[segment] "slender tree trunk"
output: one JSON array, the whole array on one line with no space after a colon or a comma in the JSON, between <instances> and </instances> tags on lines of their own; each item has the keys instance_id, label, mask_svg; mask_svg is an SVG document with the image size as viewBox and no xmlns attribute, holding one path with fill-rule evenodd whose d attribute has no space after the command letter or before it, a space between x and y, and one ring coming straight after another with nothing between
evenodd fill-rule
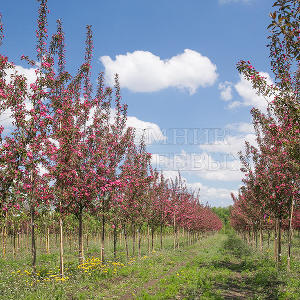
<instances>
[{"instance_id":1,"label":"slender tree trunk","mask_svg":"<svg viewBox=\"0 0 300 300\"><path fill-rule=\"evenodd\" d=\"M141 226L139 226L138 231L138 256L141 257Z\"/></svg>"},{"instance_id":2,"label":"slender tree trunk","mask_svg":"<svg viewBox=\"0 0 300 300\"><path fill-rule=\"evenodd\" d=\"M148 252L150 255L150 228L148 224L147 226L147 240Z\"/></svg>"},{"instance_id":3,"label":"slender tree trunk","mask_svg":"<svg viewBox=\"0 0 300 300\"><path fill-rule=\"evenodd\" d=\"M78 214L79 225L78 236L79 256L79 264L82 264L84 262L84 258L83 241L83 222L82 218L83 218L82 208L80 208L79 215Z\"/></svg>"},{"instance_id":4,"label":"slender tree trunk","mask_svg":"<svg viewBox=\"0 0 300 300\"><path fill-rule=\"evenodd\" d=\"M132 224L132 255L135 256L135 244L136 240L135 242L136 237L135 232L135 224Z\"/></svg>"},{"instance_id":5,"label":"slender tree trunk","mask_svg":"<svg viewBox=\"0 0 300 300\"><path fill-rule=\"evenodd\" d=\"M160 248L162 251L163 247L163 224L161 224L160 227Z\"/></svg>"},{"instance_id":6,"label":"slender tree trunk","mask_svg":"<svg viewBox=\"0 0 300 300\"><path fill-rule=\"evenodd\" d=\"M20 251L20 227L17 233L17 250Z\"/></svg>"},{"instance_id":7,"label":"slender tree trunk","mask_svg":"<svg viewBox=\"0 0 300 300\"><path fill-rule=\"evenodd\" d=\"M151 251L155 250L154 249L154 229L155 228L151 227Z\"/></svg>"},{"instance_id":8,"label":"slender tree trunk","mask_svg":"<svg viewBox=\"0 0 300 300\"><path fill-rule=\"evenodd\" d=\"M278 231L277 233L278 221L276 217L275 221L274 232L274 258L277 264L277 258L278 258L277 254L278 250L277 251L278 245L278 234L277 236Z\"/></svg>"},{"instance_id":9,"label":"slender tree trunk","mask_svg":"<svg viewBox=\"0 0 300 300\"><path fill-rule=\"evenodd\" d=\"M61 214L60 215L59 220L60 238L60 275L62 279L64 276L64 256L63 239L63 222ZM48 239L48 244L49 242L49 228L47 228L48 235L47 233ZM47 247L47 252L49 252L49 243Z\"/></svg>"},{"instance_id":10,"label":"slender tree trunk","mask_svg":"<svg viewBox=\"0 0 300 300\"><path fill-rule=\"evenodd\" d=\"M2 244L3 246L2 251L2 255L4 259L6 255L6 251L7 235L7 211L5 211L5 215L4 224L2 232Z\"/></svg>"},{"instance_id":11,"label":"slender tree trunk","mask_svg":"<svg viewBox=\"0 0 300 300\"><path fill-rule=\"evenodd\" d=\"M113 230L113 248L114 260L116 260L117 256L117 227L115 226Z\"/></svg>"},{"instance_id":12,"label":"slender tree trunk","mask_svg":"<svg viewBox=\"0 0 300 300\"><path fill-rule=\"evenodd\" d=\"M104 258L105 253L104 255L104 250L105 234L105 219L104 212L103 210L102 223L101 239L101 254L100 252L101 257L101 261L104 262L105 256Z\"/></svg>"},{"instance_id":13,"label":"slender tree trunk","mask_svg":"<svg viewBox=\"0 0 300 300\"><path fill-rule=\"evenodd\" d=\"M176 221L175 212L174 214L173 221L174 235L174 243L173 246L175 252L176 249Z\"/></svg>"},{"instance_id":14,"label":"slender tree trunk","mask_svg":"<svg viewBox=\"0 0 300 300\"><path fill-rule=\"evenodd\" d=\"M125 242L126 254L127 260L129 259L129 255L128 240L126 228L126 224L125 223L123 227L124 233Z\"/></svg>"},{"instance_id":15,"label":"slender tree trunk","mask_svg":"<svg viewBox=\"0 0 300 300\"><path fill-rule=\"evenodd\" d=\"M290 268L291 252L292 243L293 229L292 224L294 208L294 198L293 196L292 202L290 214L289 219L288 237L288 251L287 264L287 268L288 272L290 272Z\"/></svg>"},{"instance_id":16,"label":"slender tree trunk","mask_svg":"<svg viewBox=\"0 0 300 300\"><path fill-rule=\"evenodd\" d=\"M262 224L260 221L260 233L259 237L260 243L260 251L262 254L263 250L263 235Z\"/></svg>"},{"instance_id":17,"label":"slender tree trunk","mask_svg":"<svg viewBox=\"0 0 300 300\"><path fill-rule=\"evenodd\" d=\"M49 228L50 227L46 226L46 231L45 229L46 235L45 243L46 253L49 254Z\"/></svg>"},{"instance_id":18,"label":"slender tree trunk","mask_svg":"<svg viewBox=\"0 0 300 300\"><path fill-rule=\"evenodd\" d=\"M281 218L279 218L278 223L278 258L277 260L279 264L281 261Z\"/></svg>"},{"instance_id":19,"label":"slender tree trunk","mask_svg":"<svg viewBox=\"0 0 300 300\"><path fill-rule=\"evenodd\" d=\"M270 246L270 231L268 227L267 231L268 237L268 250Z\"/></svg>"},{"instance_id":20,"label":"slender tree trunk","mask_svg":"<svg viewBox=\"0 0 300 300\"><path fill-rule=\"evenodd\" d=\"M13 256L16 257L16 231L14 225L13 228Z\"/></svg>"},{"instance_id":21,"label":"slender tree trunk","mask_svg":"<svg viewBox=\"0 0 300 300\"><path fill-rule=\"evenodd\" d=\"M35 211L33 206L31 203L30 213L31 211L31 248L32 260L32 264L33 272L36 273L36 247L35 230Z\"/></svg>"},{"instance_id":22,"label":"slender tree trunk","mask_svg":"<svg viewBox=\"0 0 300 300\"><path fill-rule=\"evenodd\" d=\"M257 228L255 228L255 244L256 250L258 247L258 235Z\"/></svg>"}]
</instances>

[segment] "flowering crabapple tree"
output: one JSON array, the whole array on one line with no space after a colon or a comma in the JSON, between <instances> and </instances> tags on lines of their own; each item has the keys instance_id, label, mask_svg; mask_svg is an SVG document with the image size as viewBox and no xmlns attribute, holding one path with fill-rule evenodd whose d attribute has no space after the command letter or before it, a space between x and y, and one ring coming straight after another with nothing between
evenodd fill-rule
<instances>
[{"instance_id":1,"label":"flowering crabapple tree","mask_svg":"<svg viewBox=\"0 0 300 300\"><path fill-rule=\"evenodd\" d=\"M299 207L299 168L300 164L299 149L300 142L299 127L299 80L300 76L299 57L299 1L295 0L285 1L281 0L274 3L275 10L270 15L272 21L269 27L271 32L268 46L270 50L271 65L275 80L274 84L269 84L254 68L249 61L240 61L237 66L238 70L251 82L257 93L271 99L268 105L267 113L263 113L254 107L251 111L256 132L259 148L253 149L260 162L252 161L256 166L255 174L251 177L257 182L251 189L263 189L264 196L260 196L263 208L260 214L268 214L275 219L276 235L278 234L276 256L276 260L280 261L281 251L280 239L282 221L287 218L289 223L288 238L288 268L290 268L292 221L295 207Z\"/></svg>"}]
</instances>

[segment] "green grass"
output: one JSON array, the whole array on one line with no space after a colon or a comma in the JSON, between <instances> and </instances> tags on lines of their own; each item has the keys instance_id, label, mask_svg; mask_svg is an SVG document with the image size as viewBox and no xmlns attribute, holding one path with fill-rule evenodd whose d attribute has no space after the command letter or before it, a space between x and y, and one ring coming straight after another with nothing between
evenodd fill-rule
<instances>
[{"instance_id":1,"label":"green grass","mask_svg":"<svg viewBox=\"0 0 300 300\"><path fill-rule=\"evenodd\" d=\"M122 255L118 262L108 261L103 265L96 256L97 252L92 251L86 264L78 266L76 255L67 254L65 280L61 280L58 275L58 254L40 254L38 263L37 274L31 274L29 255L18 256L16 260L10 257L0 260L0 299L115 299L121 299L125 296L129 299L247 299L300 299L299 260L292 261L292 270L289 275L285 270L285 262L278 271L270 256L272 251L267 249L262 255L250 248L238 237L233 233L219 234L203 238L195 244L175 251L172 248L172 240L167 241L165 249L148 255L144 249L142 258L131 258L127 263ZM297 239L295 251L299 251Z\"/></svg>"}]
</instances>

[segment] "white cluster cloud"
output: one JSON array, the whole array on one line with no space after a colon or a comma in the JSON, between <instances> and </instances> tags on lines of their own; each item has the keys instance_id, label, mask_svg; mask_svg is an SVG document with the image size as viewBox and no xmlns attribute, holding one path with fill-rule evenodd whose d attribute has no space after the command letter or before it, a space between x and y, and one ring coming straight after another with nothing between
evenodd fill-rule
<instances>
[{"instance_id":1,"label":"white cluster cloud","mask_svg":"<svg viewBox=\"0 0 300 300\"><path fill-rule=\"evenodd\" d=\"M252 133L250 133L245 135L233 136L229 135L225 137L223 141L216 141L215 143L211 144L204 144L199 146L202 150L210 152L215 152L232 154L234 157L240 151L244 149L245 140L246 141L247 141L254 146L257 145L256 140L256 135Z\"/></svg>"},{"instance_id":2,"label":"white cluster cloud","mask_svg":"<svg viewBox=\"0 0 300 300\"><path fill-rule=\"evenodd\" d=\"M108 56L102 56L100 59L104 66L106 79L110 85L113 84L115 74L118 73L120 77L120 83L121 87L125 87L134 92L152 92L161 90L170 87L175 87L181 89L187 89L192 94L196 92L197 88L202 87L210 86L214 84L218 76L216 71L217 67L213 64L209 58L194 50L185 49L183 53L166 60L164 60L148 51L136 51L122 55L117 55L114 61Z\"/></svg>"},{"instance_id":3,"label":"white cluster cloud","mask_svg":"<svg viewBox=\"0 0 300 300\"><path fill-rule=\"evenodd\" d=\"M201 183L202 182L197 182L193 183L189 183L188 186L189 187L195 190L200 189L200 196L201 202L205 204L207 202L209 205L218 207L223 206L223 207L228 206L233 204L231 197L231 193L236 193L236 191L231 189L210 187Z\"/></svg>"},{"instance_id":4,"label":"white cluster cloud","mask_svg":"<svg viewBox=\"0 0 300 300\"><path fill-rule=\"evenodd\" d=\"M226 129L227 128L231 130L234 130L241 133L252 133L256 132L254 130L253 124L244 122L240 122L238 123L233 123L226 125Z\"/></svg>"},{"instance_id":5,"label":"white cluster cloud","mask_svg":"<svg viewBox=\"0 0 300 300\"><path fill-rule=\"evenodd\" d=\"M221 99L230 103L228 106L231 109L238 107L245 106L255 107L265 112L268 106L268 102L272 101L272 98L262 96L257 94L255 89L252 86L251 82L247 80L244 76L240 75L240 78L238 82L234 84L232 82L226 81L219 84L220 94ZM260 72L260 75L264 77L269 85L273 83L273 82L269 74L265 72ZM231 101L233 97L232 94L232 85L235 91L241 99L240 101Z\"/></svg>"},{"instance_id":6,"label":"white cluster cloud","mask_svg":"<svg viewBox=\"0 0 300 300\"><path fill-rule=\"evenodd\" d=\"M228 206L233 204L232 201L230 194L232 193L236 193L236 190L233 190L225 188L217 188L208 186L203 184L204 183L198 182L188 183L186 178L181 174L181 177L184 182L186 182L187 187L191 189L192 190L196 190L200 189L200 199L203 204L204 204L208 203L209 205L218 207L223 206L223 207ZM178 176L178 172L176 171L163 171L163 173L164 177L168 179L173 180Z\"/></svg>"},{"instance_id":7,"label":"white cluster cloud","mask_svg":"<svg viewBox=\"0 0 300 300\"><path fill-rule=\"evenodd\" d=\"M232 99L232 86L231 82L227 81L223 82L225 83L220 83L218 87L221 91L220 93L221 97L224 101L228 101Z\"/></svg>"},{"instance_id":8,"label":"white cluster cloud","mask_svg":"<svg viewBox=\"0 0 300 300\"><path fill-rule=\"evenodd\" d=\"M29 90L30 83L31 84L35 82L37 77L35 72L36 68L25 68L21 66L17 65L12 69L8 69L5 71L6 75L4 78L5 82L8 83L12 82L12 75L16 74L19 75L23 75L27 80L27 86ZM3 136L8 135L11 131L13 127L13 123L12 112L10 109L9 109L2 111L0 114L0 124L4 127ZM27 109L33 108L30 102L29 101L25 101L25 105Z\"/></svg>"},{"instance_id":9,"label":"white cluster cloud","mask_svg":"<svg viewBox=\"0 0 300 300\"><path fill-rule=\"evenodd\" d=\"M135 128L136 140L136 142L139 142L144 133L145 144L152 144L153 142L162 141L166 139L160 128L157 124L150 122L143 121L133 116L128 116L127 121L127 127L131 127Z\"/></svg>"},{"instance_id":10,"label":"white cluster cloud","mask_svg":"<svg viewBox=\"0 0 300 300\"><path fill-rule=\"evenodd\" d=\"M152 154L152 163L153 167L159 170L162 170L171 174L176 174L177 170L184 172L192 176L200 177L200 178L208 180L221 181L240 181L241 179L240 164L239 160L235 159L232 155L224 155L221 160L215 160L210 154L206 153L188 153L184 151L178 154L157 154L159 153Z\"/></svg>"},{"instance_id":11,"label":"white cluster cloud","mask_svg":"<svg viewBox=\"0 0 300 300\"><path fill-rule=\"evenodd\" d=\"M25 68L21 66L17 65L12 69L10 69L10 68L5 71L6 73L5 80L7 83L11 82L11 76L16 73L18 75L22 75L27 79L27 83L28 87L37 80L37 76L35 72L36 69L34 68Z\"/></svg>"}]
</instances>

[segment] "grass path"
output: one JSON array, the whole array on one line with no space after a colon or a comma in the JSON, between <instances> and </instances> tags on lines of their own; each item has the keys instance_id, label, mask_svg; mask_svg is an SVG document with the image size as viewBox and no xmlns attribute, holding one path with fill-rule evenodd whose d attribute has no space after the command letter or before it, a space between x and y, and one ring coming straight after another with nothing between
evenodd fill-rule
<instances>
[{"instance_id":1,"label":"grass path","mask_svg":"<svg viewBox=\"0 0 300 300\"><path fill-rule=\"evenodd\" d=\"M55 280L55 275L49 275L49 267L40 270L39 278L32 277L24 268L22 272L16 271L23 268L18 261L2 261L4 268L0 268L0 299L46 300L51 299L59 300L64 299L72 300L109 299L151 299L155 300L172 299L266 299L273 300L277 299L300 300L300 261L293 261L292 274L287 274L284 267L278 271L266 252L264 256L255 253L234 234L225 235L220 233L202 239L193 245L174 251L170 248L155 252L148 256L144 256L140 259L133 258L127 263L110 262L105 266L96 267L92 265L98 262L93 260L81 269L76 262L66 265L66 271L69 277L66 281ZM56 268L53 272L57 272Z\"/></svg>"},{"instance_id":2,"label":"grass path","mask_svg":"<svg viewBox=\"0 0 300 300\"><path fill-rule=\"evenodd\" d=\"M300 281L297 277L297 269L293 275L289 276L284 272L278 272L272 260L255 254L238 238L234 235L225 236L223 235L217 235L204 241L196 256L184 266L157 281L155 285L145 287L137 296L136 299L273 299L300 299ZM291 280L294 276L295 281Z\"/></svg>"}]
</instances>

